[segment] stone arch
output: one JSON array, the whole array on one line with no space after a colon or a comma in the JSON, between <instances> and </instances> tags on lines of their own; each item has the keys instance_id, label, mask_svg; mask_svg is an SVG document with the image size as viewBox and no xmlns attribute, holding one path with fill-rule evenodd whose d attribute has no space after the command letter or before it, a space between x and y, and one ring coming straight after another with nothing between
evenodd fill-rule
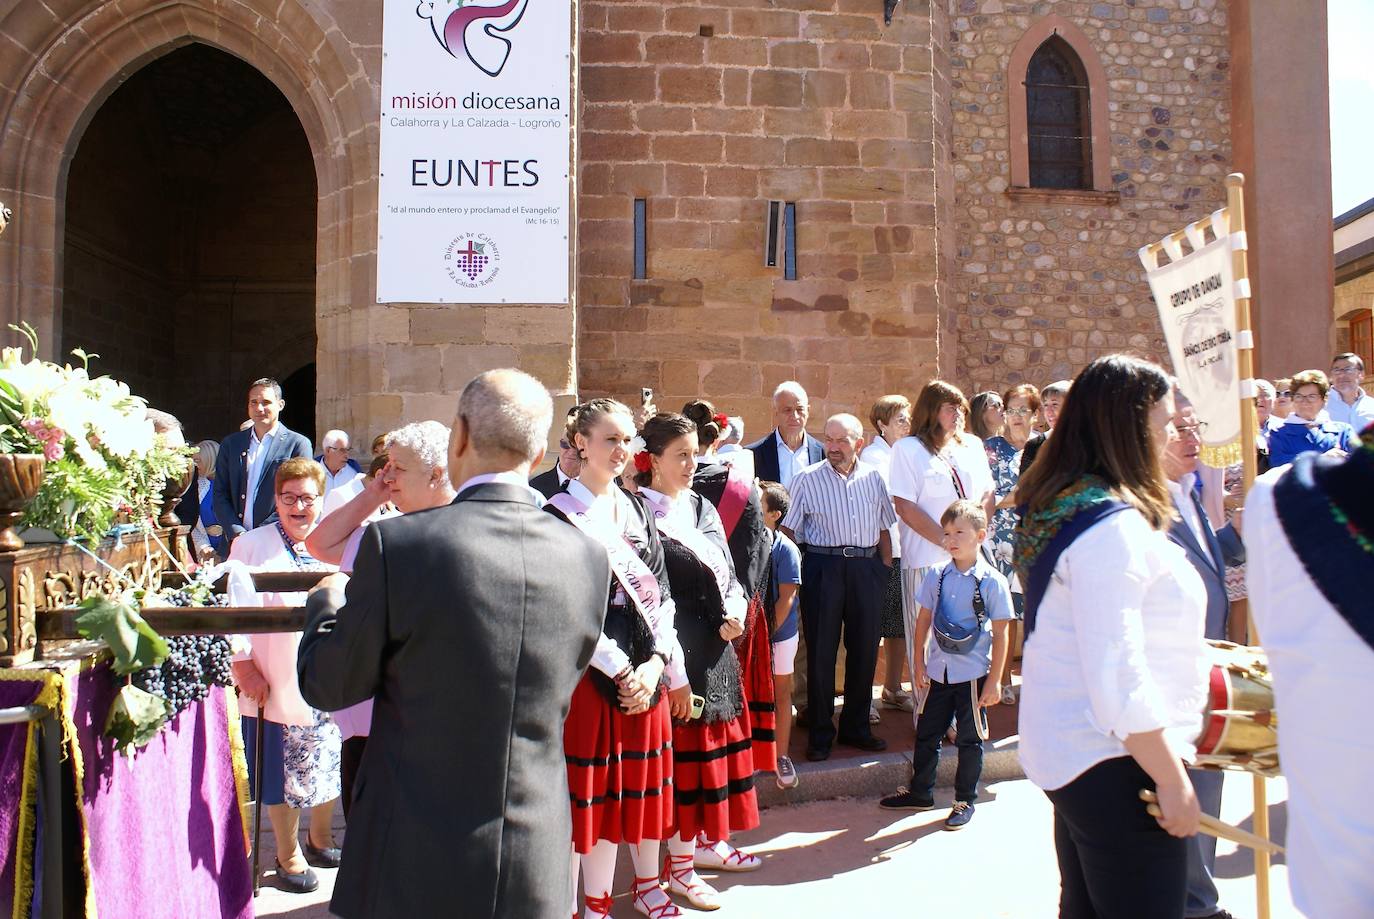
<instances>
[{"instance_id":1,"label":"stone arch","mask_svg":"<svg viewBox=\"0 0 1374 919\"><path fill-rule=\"evenodd\" d=\"M49 0L45 8L17 3L0 20L0 31L30 53L6 55L0 70L0 86L15 88L0 94L0 199L15 209L16 220L0 249L0 313L9 323L22 318L36 325L50 357L60 324L65 195L68 168L84 130L102 103L126 78L152 60L188 43L201 42L240 58L272 81L289 101L309 140L317 178L316 307L319 365L336 385L349 378L345 353L332 345L347 338L348 309L356 302L368 303L367 274L354 278L353 259L369 257L375 248L375 128L373 84L364 66L338 28L327 29L297 0L254 6L253 0ZM321 404L338 394L320 391ZM130 215L131 232L137 232L137 215Z\"/></svg>"},{"instance_id":2,"label":"stone arch","mask_svg":"<svg viewBox=\"0 0 1374 919\"><path fill-rule=\"evenodd\" d=\"M1089 119L1091 132L1092 188L1097 191L1111 190L1111 158L1107 76L1099 57L1091 42L1078 26L1056 14L1051 14L1031 25L1014 46L1008 61L1007 80L1011 185L1017 188L1029 188L1030 176L1028 147L1027 102L1024 84L1030 59L1038 48L1050 37L1057 36L1071 47L1086 71L1089 89Z\"/></svg>"}]
</instances>

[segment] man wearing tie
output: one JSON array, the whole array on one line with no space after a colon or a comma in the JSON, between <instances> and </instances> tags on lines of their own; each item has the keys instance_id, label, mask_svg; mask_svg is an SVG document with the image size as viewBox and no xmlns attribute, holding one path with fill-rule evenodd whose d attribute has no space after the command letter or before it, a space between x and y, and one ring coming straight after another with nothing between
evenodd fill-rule
<instances>
[{"instance_id":1,"label":"man wearing tie","mask_svg":"<svg viewBox=\"0 0 1374 919\"><path fill-rule=\"evenodd\" d=\"M762 481L776 481L790 490L792 479L795 473L824 459L825 449L820 441L806 433L805 427L809 416L809 401L806 392L797 381L784 381L775 389L772 401L775 430L764 438L748 446L754 457L755 476Z\"/></svg>"},{"instance_id":2,"label":"man wearing tie","mask_svg":"<svg viewBox=\"0 0 1374 919\"><path fill-rule=\"evenodd\" d=\"M222 442L216 462L213 490L213 504L217 521L229 541L254 527L276 520L274 481L276 471L282 462L293 457L311 458L313 454L310 440L305 436L290 430L278 420L284 405L280 384L272 378L261 378L251 384L248 396L248 411L251 427L231 434Z\"/></svg>"},{"instance_id":3,"label":"man wearing tie","mask_svg":"<svg viewBox=\"0 0 1374 919\"><path fill-rule=\"evenodd\" d=\"M1240 513L1235 514L1234 523L1217 532L1213 531L1195 488L1201 441L1201 426L1188 399L1176 386L1174 424L1179 436L1169 444L1165 454L1164 464L1172 499L1181 518L1170 525L1169 538L1183 549L1205 585L1208 600L1204 635L1208 639L1226 639L1230 606L1225 589L1225 566L1244 563L1245 555L1238 530ZM1198 833L1191 842L1185 919L1230 919L1231 914L1218 906L1219 895L1212 879L1216 845L1216 838ZM1213 770L1188 769L1202 811L1214 817L1219 816L1223 786L1223 773Z\"/></svg>"}]
</instances>

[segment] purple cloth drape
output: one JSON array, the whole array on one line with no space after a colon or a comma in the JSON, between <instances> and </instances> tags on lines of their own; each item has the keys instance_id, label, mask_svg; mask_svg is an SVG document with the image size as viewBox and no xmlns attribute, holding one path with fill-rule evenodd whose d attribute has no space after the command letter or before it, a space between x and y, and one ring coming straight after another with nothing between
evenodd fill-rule
<instances>
[{"instance_id":1,"label":"purple cloth drape","mask_svg":"<svg viewBox=\"0 0 1374 919\"><path fill-rule=\"evenodd\" d=\"M29 863L23 877L19 877L20 852L27 851L32 859L35 836L32 824L28 829L27 838L21 840L19 835L25 762L31 757L36 758L37 740L35 736L32 750L29 741L29 724L0 725L0 915L9 916L14 914L17 881L25 890L23 900L26 905L32 895L33 863ZM0 709L33 704L45 685L41 677L31 680L0 680Z\"/></svg>"},{"instance_id":2,"label":"purple cloth drape","mask_svg":"<svg viewBox=\"0 0 1374 919\"><path fill-rule=\"evenodd\" d=\"M75 680L75 727L82 770L82 814L89 847L91 878L98 919L184 919L188 917L229 917L243 919L253 916L251 871L245 849L243 822L235 782L229 736L227 690L215 686L205 700L184 710L130 761L116 752L101 732L115 690L106 664L81 673Z\"/></svg>"}]
</instances>

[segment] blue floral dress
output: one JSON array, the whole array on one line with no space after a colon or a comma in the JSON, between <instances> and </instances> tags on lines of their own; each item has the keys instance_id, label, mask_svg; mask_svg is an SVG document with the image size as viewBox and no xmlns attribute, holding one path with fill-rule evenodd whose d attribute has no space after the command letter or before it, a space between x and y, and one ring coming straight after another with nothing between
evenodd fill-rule
<instances>
[{"instance_id":1,"label":"blue floral dress","mask_svg":"<svg viewBox=\"0 0 1374 919\"><path fill-rule=\"evenodd\" d=\"M996 511L989 527L989 533L986 545L998 569L1012 585L1014 593L1020 593L1020 585L1014 580L1013 557L1014 531L1019 518L1014 509L1004 508ZM985 440L984 445L994 479L998 503L1012 492L1017 483L1022 455L1022 451L1014 447L1003 437L998 435Z\"/></svg>"}]
</instances>

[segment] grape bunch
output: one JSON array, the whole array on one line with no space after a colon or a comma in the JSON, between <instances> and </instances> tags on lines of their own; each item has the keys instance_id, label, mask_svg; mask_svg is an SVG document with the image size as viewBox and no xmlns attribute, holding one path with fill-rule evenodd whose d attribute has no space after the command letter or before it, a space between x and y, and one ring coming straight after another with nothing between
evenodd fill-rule
<instances>
[{"instance_id":1,"label":"grape bunch","mask_svg":"<svg viewBox=\"0 0 1374 919\"><path fill-rule=\"evenodd\" d=\"M159 592L159 597L172 607L188 608L208 606L219 607L226 607L230 604L227 594L219 594L206 590L194 592L184 589L165 589Z\"/></svg>"},{"instance_id":2,"label":"grape bunch","mask_svg":"<svg viewBox=\"0 0 1374 919\"><path fill-rule=\"evenodd\" d=\"M195 702L205 698L211 685L228 686L232 684L231 651L228 640L221 636L205 635L188 635L168 638L169 655L158 667L148 668L131 675L133 684L144 691L160 696L168 702L173 716Z\"/></svg>"}]
</instances>

